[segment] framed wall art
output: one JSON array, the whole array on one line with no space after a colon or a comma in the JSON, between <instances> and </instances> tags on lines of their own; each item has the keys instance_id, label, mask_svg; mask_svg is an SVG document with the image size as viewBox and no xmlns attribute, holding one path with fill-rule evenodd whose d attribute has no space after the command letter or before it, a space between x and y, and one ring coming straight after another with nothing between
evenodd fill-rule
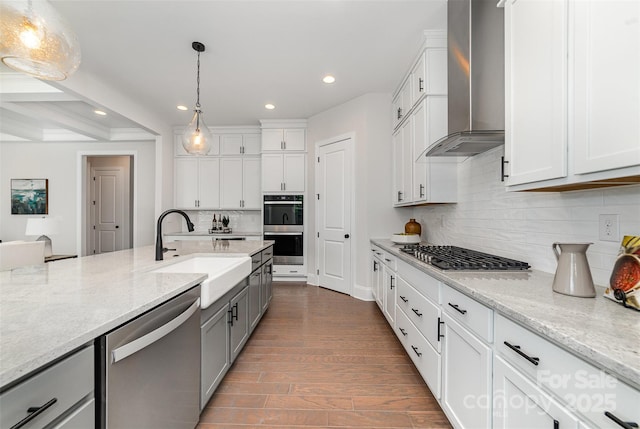
<instances>
[{"instance_id":1,"label":"framed wall art","mask_svg":"<svg viewBox=\"0 0 640 429\"><path fill-rule=\"evenodd\" d=\"M48 214L48 179L11 179L11 214L21 215Z\"/></svg>"}]
</instances>

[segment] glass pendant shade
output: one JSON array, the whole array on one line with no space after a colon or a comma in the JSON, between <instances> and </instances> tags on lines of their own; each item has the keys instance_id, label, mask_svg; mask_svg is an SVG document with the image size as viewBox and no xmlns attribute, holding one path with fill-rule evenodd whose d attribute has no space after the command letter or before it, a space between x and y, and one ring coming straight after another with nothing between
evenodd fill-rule
<instances>
[{"instance_id":1,"label":"glass pendant shade","mask_svg":"<svg viewBox=\"0 0 640 429\"><path fill-rule=\"evenodd\" d=\"M75 72L81 63L81 54L80 45L75 34L62 18L46 0L3 0L0 4L0 57L3 63L15 70L29 74L42 79L59 81L65 79Z\"/></svg>"},{"instance_id":2,"label":"glass pendant shade","mask_svg":"<svg viewBox=\"0 0 640 429\"><path fill-rule=\"evenodd\" d=\"M208 154L211 148L212 136L204 122L202 116L202 110L196 109L192 120L186 128L182 137L182 143L184 148L188 153L196 155L204 155Z\"/></svg>"}]
</instances>

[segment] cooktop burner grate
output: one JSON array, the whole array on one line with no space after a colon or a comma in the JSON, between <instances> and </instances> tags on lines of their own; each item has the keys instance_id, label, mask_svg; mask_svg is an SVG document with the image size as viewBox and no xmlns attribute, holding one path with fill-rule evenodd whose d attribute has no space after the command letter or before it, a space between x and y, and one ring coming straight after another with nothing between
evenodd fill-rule
<instances>
[{"instance_id":1,"label":"cooktop burner grate","mask_svg":"<svg viewBox=\"0 0 640 429\"><path fill-rule=\"evenodd\" d=\"M443 270L476 271L517 271L528 270L530 267L528 263L485 253L455 246L413 245L405 245L400 250L415 257L420 260Z\"/></svg>"}]
</instances>

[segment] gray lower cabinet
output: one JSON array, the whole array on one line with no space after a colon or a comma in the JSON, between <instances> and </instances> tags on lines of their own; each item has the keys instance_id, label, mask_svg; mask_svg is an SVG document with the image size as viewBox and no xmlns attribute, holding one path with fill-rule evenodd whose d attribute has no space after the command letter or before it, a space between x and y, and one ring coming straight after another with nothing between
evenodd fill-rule
<instances>
[{"instance_id":1,"label":"gray lower cabinet","mask_svg":"<svg viewBox=\"0 0 640 429\"><path fill-rule=\"evenodd\" d=\"M255 329L261 317L261 295L260 291L261 287L261 268L257 267L251 274L249 278L249 311L250 329L251 333Z\"/></svg>"},{"instance_id":2,"label":"gray lower cabinet","mask_svg":"<svg viewBox=\"0 0 640 429\"><path fill-rule=\"evenodd\" d=\"M229 303L225 302L222 306L217 306L213 311L208 313L207 318L201 326L201 382L200 409L202 410L210 399L218 385L219 385L230 366L229 339L230 339L229 320Z\"/></svg>"},{"instance_id":3,"label":"gray lower cabinet","mask_svg":"<svg viewBox=\"0 0 640 429\"><path fill-rule=\"evenodd\" d=\"M233 363L248 339L249 335L249 296L248 292L249 288L245 287L236 295L231 299L229 312L230 318L230 362Z\"/></svg>"},{"instance_id":4,"label":"gray lower cabinet","mask_svg":"<svg viewBox=\"0 0 640 429\"><path fill-rule=\"evenodd\" d=\"M94 346L88 346L63 359L52 366L38 373L17 385L0 394L0 428L11 428L16 427L32 429L41 428L78 428L86 429L95 427L94 374Z\"/></svg>"},{"instance_id":5,"label":"gray lower cabinet","mask_svg":"<svg viewBox=\"0 0 640 429\"><path fill-rule=\"evenodd\" d=\"M266 311L270 302L272 298L272 290L273 268L273 264L270 258L262 267L262 272L261 285L260 290L261 294L262 314Z\"/></svg>"}]
</instances>

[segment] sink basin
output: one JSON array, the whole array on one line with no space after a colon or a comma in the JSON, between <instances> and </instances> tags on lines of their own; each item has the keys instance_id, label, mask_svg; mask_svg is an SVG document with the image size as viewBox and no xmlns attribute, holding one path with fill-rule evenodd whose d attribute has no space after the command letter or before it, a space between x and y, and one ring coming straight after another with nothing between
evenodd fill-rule
<instances>
[{"instance_id":1,"label":"sink basin","mask_svg":"<svg viewBox=\"0 0 640 429\"><path fill-rule=\"evenodd\" d=\"M235 285L250 275L252 266L250 257L245 256L243 257L195 257L159 268L151 271L155 273L206 273L209 277L201 283L201 308L206 308L222 296Z\"/></svg>"}]
</instances>

